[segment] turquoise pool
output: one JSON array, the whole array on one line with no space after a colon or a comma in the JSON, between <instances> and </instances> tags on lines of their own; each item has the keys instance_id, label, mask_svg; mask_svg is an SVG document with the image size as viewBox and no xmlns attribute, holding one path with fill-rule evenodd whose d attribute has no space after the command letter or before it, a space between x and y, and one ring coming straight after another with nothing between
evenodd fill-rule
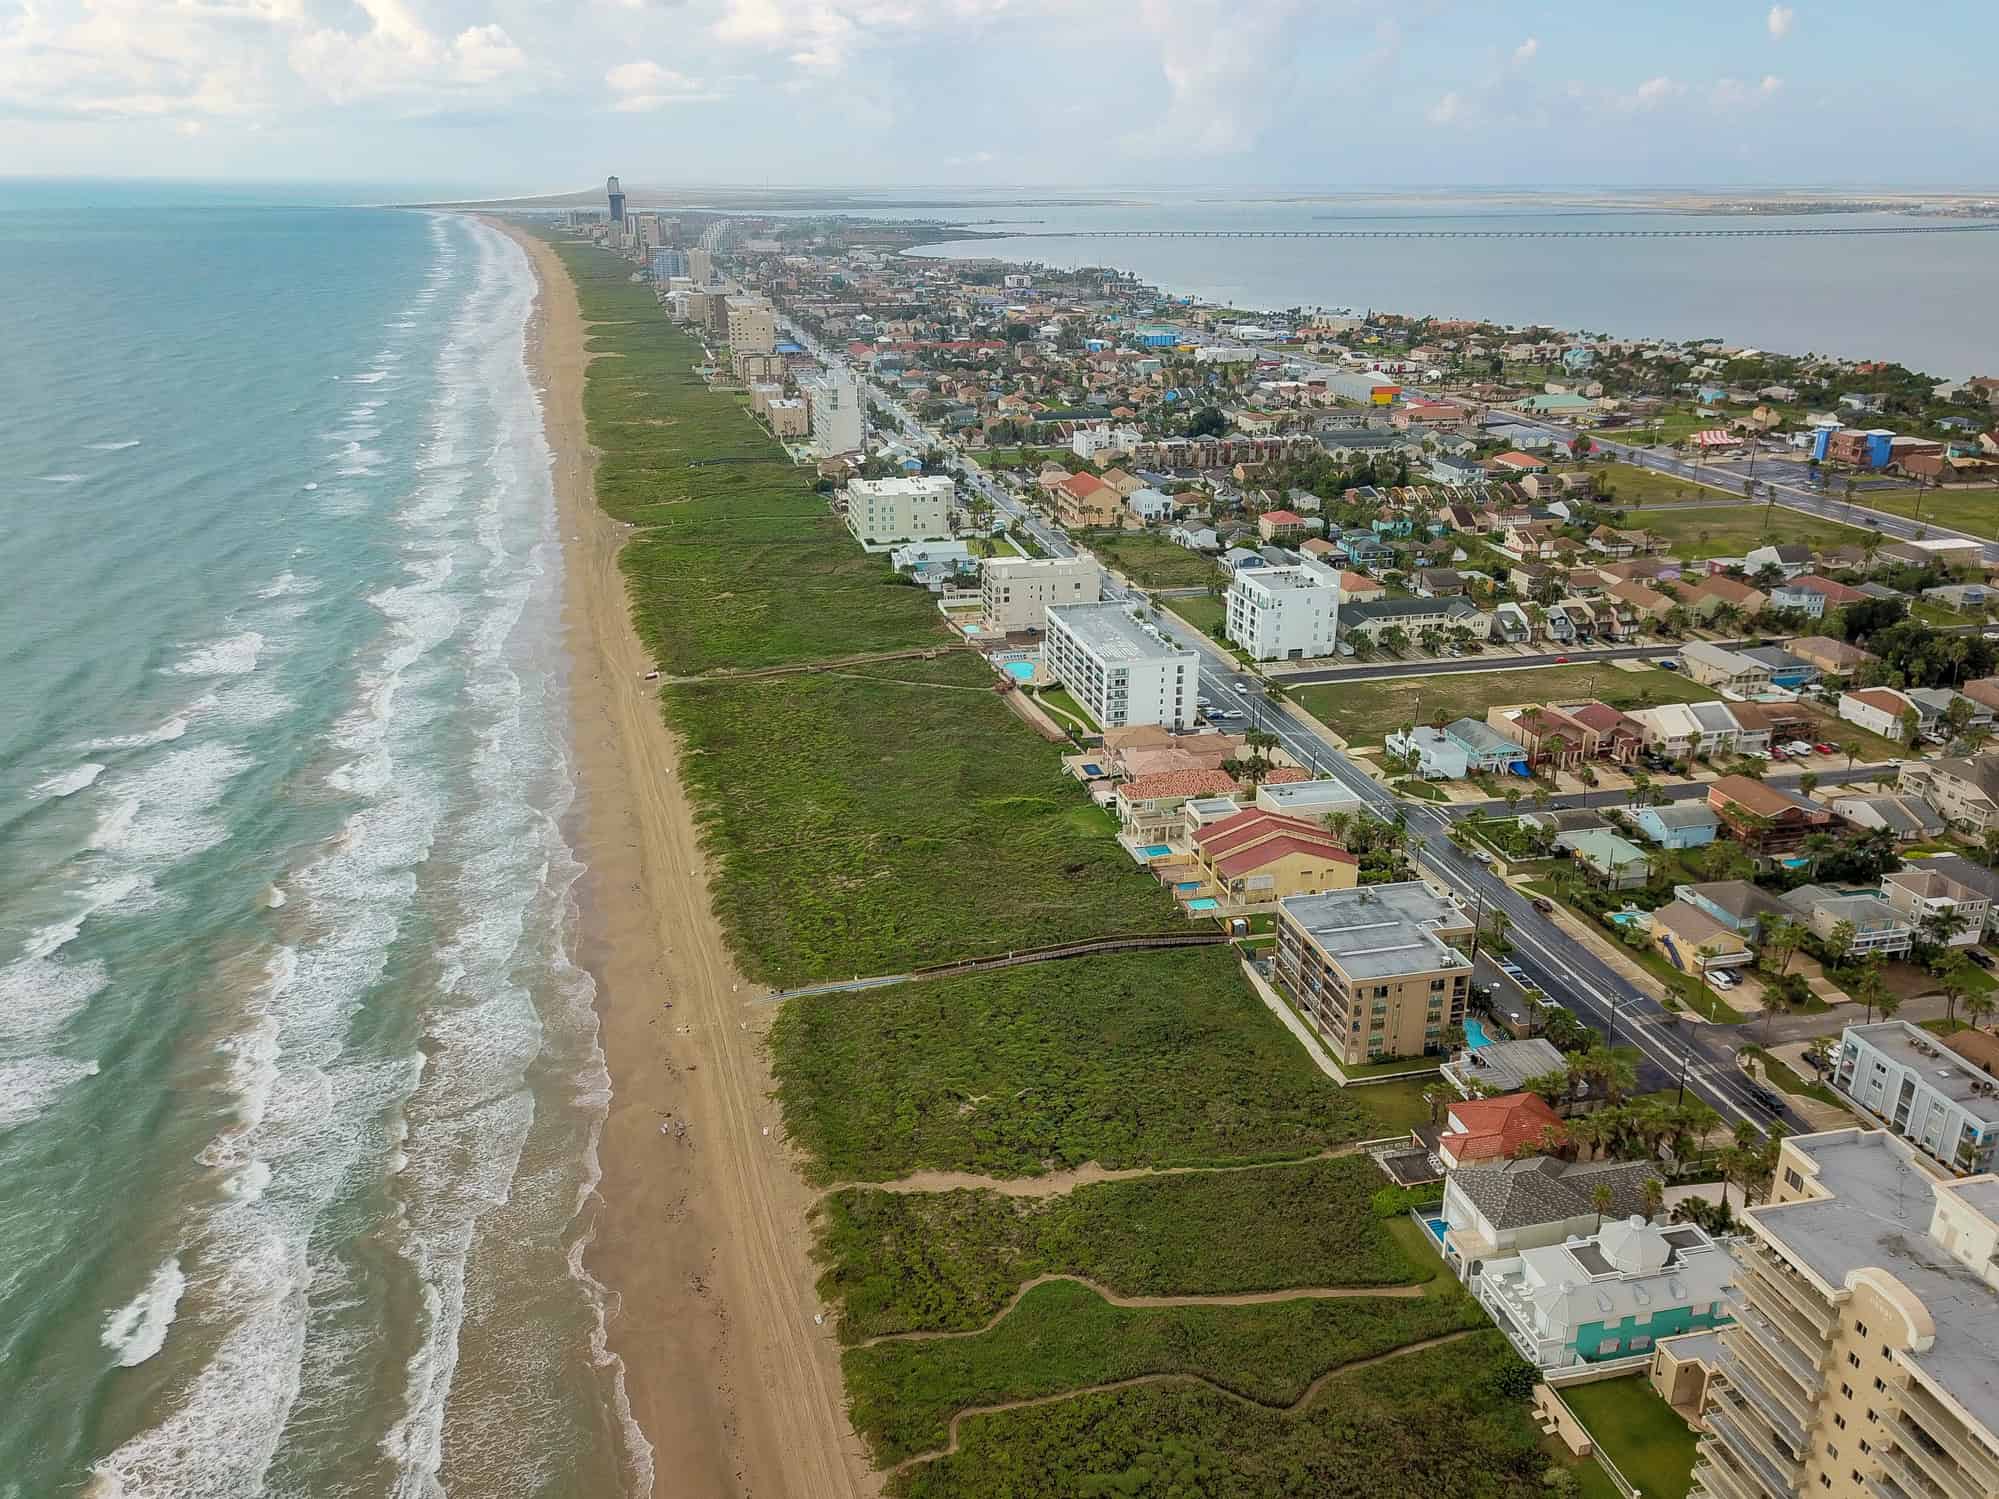
<instances>
[{"instance_id":1,"label":"turquoise pool","mask_svg":"<svg viewBox=\"0 0 1999 1499\"><path fill-rule=\"evenodd\" d=\"M1422 1218L1423 1225L1435 1241L1439 1249L1443 1249L1444 1237L1447 1227L1446 1220L1440 1216Z\"/></svg>"},{"instance_id":2,"label":"turquoise pool","mask_svg":"<svg viewBox=\"0 0 1999 1499\"><path fill-rule=\"evenodd\" d=\"M1031 661L1012 661L1004 664L1005 672L1019 681L1025 682L1032 679L1036 670L1036 664Z\"/></svg>"},{"instance_id":3,"label":"turquoise pool","mask_svg":"<svg viewBox=\"0 0 1999 1499\"><path fill-rule=\"evenodd\" d=\"M1607 914L1606 919L1615 924L1622 926L1628 926L1642 923L1645 919L1644 914L1639 912L1621 910Z\"/></svg>"},{"instance_id":4,"label":"turquoise pool","mask_svg":"<svg viewBox=\"0 0 1999 1499\"><path fill-rule=\"evenodd\" d=\"M1810 863L1810 859L1796 856L1782 859L1778 861L1781 866L1787 869L1796 869L1807 868Z\"/></svg>"},{"instance_id":5,"label":"turquoise pool","mask_svg":"<svg viewBox=\"0 0 1999 1499\"><path fill-rule=\"evenodd\" d=\"M1172 848L1168 845L1155 844L1142 847L1139 851L1148 858L1157 858L1166 856L1172 853Z\"/></svg>"},{"instance_id":6,"label":"turquoise pool","mask_svg":"<svg viewBox=\"0 0 1999 1499\"><path fill-rule=\"evenodd\" d=\"M1188 910L1205 911L1217 909L1219 905L1217 898L1203 897L1188 902Z\"/></svg>"},{"instance_id":7,"label":"turquoise pool","mask_svg":"<svg viewBox=\"0 0 1999 1499\"><path fill-rule=\"evenodd\" d=\"M1491 1038L1480 1020L1468 1015L1462 1023L1468 1045L1474 1049L1490 1044Z\"/></svg>"}]
</instances>

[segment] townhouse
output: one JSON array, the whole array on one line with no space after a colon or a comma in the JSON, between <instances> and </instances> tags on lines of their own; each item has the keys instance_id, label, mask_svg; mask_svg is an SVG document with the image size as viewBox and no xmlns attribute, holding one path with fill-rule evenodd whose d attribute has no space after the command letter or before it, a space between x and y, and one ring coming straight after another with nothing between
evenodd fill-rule
<instances>
[{"instance_id":1,"label":"townhouse","mask_svg":"<svg viewBox=\"0 0 1999 1499\"><path fill-rule=\"evenodd\" d=\"M1686 643L1680 652L1686 674L1698 684L1748 696L1771 686L1771 669L1762 662L1740 652L1701 641Z\"/></svg>"},{"instance_id":2,"label":"townhouse","mask_svg":"<svg viewBox=\"0 0 1999 1499\"><path fill-rule=\"evenodd\" d=\"M1834 821L1829 810L1806 798L1740 775L1730 775L1709 784L1708 801L1729 835L1757 857L1773 857L1794 852L1812 833L1829 829Z\"/></svg>"},{"instance_id":3,"label":"townhouse","mask_svg":"<svg viewBox=\"0 0 1999 1499\"><path fill-rule=\"evenodd\" d=\"M1907 918L1920 935L1934 930L1941 932L1946 924L1956 927L1941 939L1947 947L1971 947L1982 940L1989 913L1989 900L1981 890L1960 882L1925 861L1883 876L1881 888L1887 902Z\"/></svg>"}]
</instances>

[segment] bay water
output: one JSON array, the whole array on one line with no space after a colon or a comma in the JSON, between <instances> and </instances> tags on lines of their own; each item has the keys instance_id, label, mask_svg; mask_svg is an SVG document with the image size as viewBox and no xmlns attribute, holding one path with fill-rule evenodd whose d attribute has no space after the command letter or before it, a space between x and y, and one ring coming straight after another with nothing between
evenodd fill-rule
<instances>
[{"instance_id":1,"label":"bay water","mask_svg":"<svg viewBox=\"0 0 1999 1499\"><path fill-rule=\"evenodd\" d=\"M649 1488L651 1456L624 1413L620 1367L603 1349L604 1291L582 1270L608 1086L587 977L568 958L576 915L559 537L538 402L524 357L535 280L523 252L498 232L461 217L180 198L171 188L0 186L0 559L0 1495L605 1495Z\"/></svg>"}]
</instances>

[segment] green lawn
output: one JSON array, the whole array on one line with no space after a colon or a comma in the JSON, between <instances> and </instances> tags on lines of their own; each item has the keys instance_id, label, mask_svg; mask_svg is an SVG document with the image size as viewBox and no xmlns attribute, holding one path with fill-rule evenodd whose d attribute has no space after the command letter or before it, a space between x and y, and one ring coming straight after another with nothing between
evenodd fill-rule
<instances>
[{"instance_id":1,"label":"green lawn","mask_svg":"<svg viewBox=\"0 0 1999 1499\"><path fill-rule=\"evenodd\" d=\"M1630 673L1606 663L1539 668L1439 674L1322 684L1293 690L1294 699L1335 732L1355 745L1375 745L1404 722L1450 720L1466 715L1483 722L1489 707L1506 704L1599 699L1619 709L1668 703L1712 700L1717 694L1677 673L1656 669ZM1662 655L1672 647L1661 645Z\"/></svg>"},{"instance_id":2,"label":"green lawn","mask_svg":"<svg viewBox=\"0 0 1999 1499\"><path fill-rule=\"evenodd\" d=\"M1690 1491L1697 1436L1654 1390L1643 1375L1570 1386L1561 1393L1596 1442L1631 1483L1650 1499L1683 1499Z\"/></svg>"},{"instance_id":3,"label":"green lawn","mask_svg":"<svg viewBox=\"0 0 1999 1499\"><path fill-rule=\"evenodd\" d=\"M1265 1410L1203 1386L1147 1385L968 1419L961 1427L957 1453L917 1467L890 1483L889 1493L901 1499L1024 1499L1028 1496L1139 1496L1143 1499L1301 1499L1305 1496L1339 1496L1343 1499L1542 1499L1548 1462L1520 1389L1533 1379L1500 1333L1488 1330L1432 1349L1413 1351L1331 1380L1296 1414Z\"/></svg>"},{"instance_id":4,"label":"green lawn","mask_svg":"<svg viewBox=\"0 0 1999 1499\"><path fill-rule=\"evenodd\" d=\"M1060 721L1077 725L1085 732L1095 732L1099 726L1084 707L1063 687L1054 686L1035 690L1035 698Z\"/></svg>"},{"instance_id":5,"label":"green lawn","mask_svg":"<svg viewBox=\"0 0 1999 1499\"><path fill-rule=\"evenodd\" d=\"M1641 512L1633 522L1670 542L1674 554L1685 559L1702 559L1719 556L1740 556L1757 547L1780 542L1801 543L1820 548L1860 544L1867 532L1786 509L1780 504L1768 510L1759 502L1721 508L1665 509Z\"/></svg>"},{"instance_id":6,"label":"green lawn","mask_svg":"<svg viewBox=\"0 0 1999 1499\"><path fill-rule=\"evenodd\" d=\"M1075 533L1077 543L1094 554L1103 566L1123 573L1134 582L1145 587L1204 586L1219 577L1216 559L1180 546L1158 531L1090 531Z\"/></svg>"},{"instance_id":7,"label":"green lawn","mask_svg":"<svg viewBox=\"0 0 1999 1499\"><path fill-rule=\"evenodd\" d=\"M1446 1333L1477 1328L1487 1320L1476 1302L1453 1282L1445 1294L1413 1300L1384 1298L1304 1299L1258 1305L1151 1308L1117 1308L1083 1285L1057 1281L1037 1287L993 1329L962 1338L889 1342L847 1351L842 1360L854 1423L882 1466L947 1445L949 1417L965 1408L1027 1399L1150 1374L1195 1374L1267 1407L1295 1404L1316 1377L1346 1364Z\"/></svg>"},{"instance_id":8,"label":"green lawn","mask_svg":"<svg viewBox=\"0 0 1999 1499\"><path fill-rule=\"evenodd\" d=\"M1171 611L1203 634L1213 636L1226 618L1226 600L1204 594L1166 598L1157 601L1160 606Z\"/></svg>"},{"instance_id":9,"label":"green lawn","mask_svg":"<svg viewBox=\"0 0 1999 1499\"><path fill-rule=\"evenodd\" d=\"M827 1303L838 1308L842 1341L926 1330L974 1330L990 1322L1024 1281L1045 1274L1079 1275L1127 1296L1265 1292L1308 1286L1406 1285L1436 1277L1437 1264L1412 1260L1369 1205L1384 1179L1365 1155L1254 1169L1188 1173L1088 1184L1046 1200L1014 1197L983 1189L915 1194L852 1186L828 1196L818 1210L819 1291Z\"/></svg>"},{"instance_id":10,"label":"green lawn","mask_svg":"<svg viewBox=\"0 0 1999 1499\"><path fill-rule=\"evenodd\" d=\"M1758 1070L1776 1087L1785 1093L1808 1097L1825 1104L1839 1105L1843 1102L1826 1086L1809 1080L1759 1046L1744 1046L1742 1052L1755 1058Z\"/></svg>"},{"instance_id":11,"label":"green lawn","mask_svg":"<svg viewBox=\"0 0 1999 1499\"><path fill-rule=\"evenodd\" d=\"M1386 1124L1396 1129L1414 1129L1430 1123L1429 1107L1424 1098L1424 1093L1441 1091L1450 1096L1448 1085L1435 1073L1427 1077L1368 1085L1351 1089L1352 1096ZM1359 1069L1344 1068L1350 1076Z\"/></svg>"},{"instance_id":12,"label":"green lawn","mask_svg":"<svg viewBox=\"0 0 1999 1499\"><path fill-rule=\"evenodd\" d=\"M1661 473L1655 470L1618 462L1588 464L1584 470L1597 476L1600 491L1607 486L1610 494L1606 502L1612 508L1626 508L1631 526L1656 529L1646 512L1649 507L1690 503L1721 498L1719 493L1693 481Z\"/></svg>"},{"instance_id":13,"label":"green lawn","mask_svg":"<svg viewBox=\"0 0 1999 1499\"><path fill-rule=\"evenodd\" d=\"M1989 538L1999 537L1999 486L1960 489L1919 491L1912 489L1857 491L1853 498L1854 505L1915 519L1918 514L1925 523ZM1835 478L1828 493L1835 499L1843 499L1843 488Z\"/></svg>"},{"instance_id":14,"label":"green lawn","mask_svg":"<svg viewBox=\"0 0 1999 1499\"><path fill-rule=\"evenodd\" d=\"M1068 960L850 994L808 996L786 1002L770 1039L784 1121L818 1181L886 1180L931 1167L1017 1177L1094 1161L1116 1166L1293 1160L1368 1134L1373 1123L1353 1094L1330 1083L1251 990L1228 947Z\"/></svg>"}]
</instances>

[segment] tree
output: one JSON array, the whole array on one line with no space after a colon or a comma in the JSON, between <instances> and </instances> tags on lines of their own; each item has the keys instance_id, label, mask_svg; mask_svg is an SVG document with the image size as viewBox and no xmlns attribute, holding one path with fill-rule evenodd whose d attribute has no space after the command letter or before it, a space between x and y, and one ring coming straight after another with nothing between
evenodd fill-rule
<instances>
[{"instance_id":1,"label":"tree","mask_svg":"<svg viewBox=\"0 0 1999 1499\"><path fill-rule=\"evenodd\" d=\"M1970 987L1967 975L1970 965L1961 952L1953 955L1942 964L1937 974L1938 984L1946 1002L1946 1020L1955 1021L1957 1008L1969 992Z\"/></svg>"},{"instance_id":2,"label":"tree","mask_svg":"<svg viewBox=\"0 0 1999 1499\"><path fill-rule=\"evenodd\" d=\"M1648 1220L1656 1220L1662 1215L1664 1206L1664 1181L1658 1177L1648 1177L1643 1184L1644 1213Z\"/></svg>"},{"instance_id":3,"label":"tree","mask_svg":"<svg viewBox=\"0 0 1999 1499\"><path fill-rule=\"evenodd\" d=\"M1877 1013L1884 1022L1893 1019L1902 1007L1903 997L1884 987L1873 1003L1873 1011Z\"/></svg>"},{"instance_id":4,"label":"tree","mask_svg":"<svg viewBox=\"0 0 1999 1499\"><path fill-rule=\"evenodd\" d=\"M1228 432L1229 424L1226 415L1218 408L1211 406L1198 410L1188 422L1187 435L1194 437L1214 436L1218 437Z\"/></svg>"},{"instance_id":5,"label":"tree","mask_svg":"<svg viewBox=\"0 0 1999 1499\"><path fill-rule=\"evenodd\" d=\"M1966 994L1962 1002L1963 1011L1974 1029L1982 1029L1999 1004L1989 991L1974 991Z\"/></svg>"},{"instance_id":6,"label":"tree","mask_svg":"<svg viewBox=\"0 0 1999 1499\"><path fill-rule=\"evenodd\" d=\"M1598 1182L1591 1190L1590 1195L1591 1205L1597 1216L1599 1229L1601 1229L1603 1219L1608 1213L1615 1197L1608 1183Z\"/></svg>"},{"instance_id":7,"label":"tree","mask_svg":"<svg viewBox=\"0 0 1999 1499\"><path fill-rule=\"evenodd\" d=\"M1837 968L1844 967L1852 957L1857 941L1857 929L1852 921L1842 919L1835 923L1823 942L1827 966Z\"/></svg>"}]
</instances>

